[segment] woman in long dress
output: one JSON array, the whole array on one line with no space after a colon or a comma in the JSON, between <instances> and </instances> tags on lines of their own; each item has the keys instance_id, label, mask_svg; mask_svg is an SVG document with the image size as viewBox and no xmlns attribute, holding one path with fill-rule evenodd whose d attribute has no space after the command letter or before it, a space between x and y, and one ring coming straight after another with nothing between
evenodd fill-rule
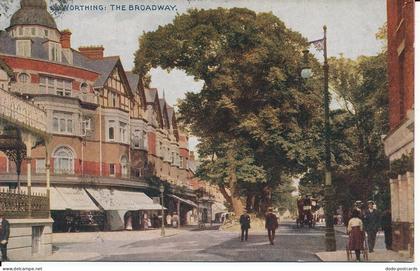
<instances>
[{"instance_id":1,"label":"woman in long dress","mask_svg":"<svg viewBox=\"0 0 420 271\"><path fill-rule=\"evenodd\" d=\"M349 235L349 244L348 249L350 250L354 250L355 252L357 261L361 261L360 256L360 252L363 248L363 247L365 236L363 229L363 223L361 219L359 218L360 214L358 210L354 209L352 212L351 218L348 223L347 231Z\"/></svg>"}]
</instances>

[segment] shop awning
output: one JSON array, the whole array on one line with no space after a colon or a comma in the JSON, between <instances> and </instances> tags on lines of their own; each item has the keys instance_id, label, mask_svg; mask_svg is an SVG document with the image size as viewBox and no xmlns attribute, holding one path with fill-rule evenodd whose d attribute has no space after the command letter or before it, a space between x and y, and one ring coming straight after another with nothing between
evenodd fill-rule
<instances>
[{"instance_id":1,"label":"shop awning","mask_svg":"<svg viewBox=\"0 0 420 271\"><path fill-rule=\"evenodd\" d=\"M172 194L168 194L168 196L169 196L180 201L185 203L193 207L197 208L198 206L197 204L190 200L182 198Z\"/></svg>"},{"instance_id":2,"label":"shop awning","mask_svg":"<svg viewBox=\"0 0 420 271\"><path fill-rule=\"evenodd\" d=\"M114 189L96 189L88 188L87 191L99 204L104 210L124 210L128 211L145 210L162 210L162 205L153 203L153 200L143 193L141 192L135 192L125 191Z\"/></svg>"},{"instance_id":3,"label":"shop awning","mask_svg":"<svg viewBox=\"0 0 420 271\"><path fill-rule=\"evenodd\" d=\"M99 209L90 198L84 189L80 188L70 187L62 187L54 186L50 188L50 210L67 210L86 211L90 211L99 210ZM32 192L46 194L46 187L32 187Z\"/></svg>"}]
</instances>

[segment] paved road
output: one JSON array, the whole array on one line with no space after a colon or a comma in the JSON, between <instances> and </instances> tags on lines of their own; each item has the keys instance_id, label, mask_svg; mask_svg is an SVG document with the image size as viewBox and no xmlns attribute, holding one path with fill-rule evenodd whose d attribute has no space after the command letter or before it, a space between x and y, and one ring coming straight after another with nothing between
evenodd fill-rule
<instances>
[{"instance_id":1,"label":"paved road","mask_svg":"<svg viewBox=\"0 0 420 271\"><path fill-rule=\"evenodd\" d=\"M239 233L226 232L214 230L198 231L182 231L176 235L163 238L158 237L150 239L134 241L126 240L108 240L85 244L79 243L56 244L58 250L83 252L90 253L94 252L100 255L87 259L93 261L284 261L320 261L313 253L324 251L324 234L322 226L311 230L307 228L297 229L294 224L282 223L278 229L274 246L268 244L268 240L263 232L256 233L251 231L247 242L240 242ZM337 249L345 249L346 237L343 233L336 232ZM383 247L383 238L381 235L378 239L378 249Z\"/></svg>"}]
</instances>

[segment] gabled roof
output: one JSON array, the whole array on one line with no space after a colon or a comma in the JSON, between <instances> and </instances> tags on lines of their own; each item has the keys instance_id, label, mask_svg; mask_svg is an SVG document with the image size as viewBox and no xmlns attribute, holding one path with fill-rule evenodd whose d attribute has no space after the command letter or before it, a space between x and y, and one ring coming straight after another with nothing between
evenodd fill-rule
<instances>
[{"instance_id":1,"label":"gabled roof","mask_svg":"<svg viewBox=\"0 0 420 271\"><path fill-rule=\"evenodd\" d=\"M102 59L95 60L91 60L88 62L86 62L87 66L91 69L100 73L100 74L99 78L95 81L94 86L95 87L100 87L104 86L104 85L119 61L119 57L117 56L112 56L110 57L105 57Z\"/></svg>"},{"instance_id":2,"label":"gabled roof","mask_svg":"<svg viewBox=\"0 0 420 271\"><path fill-rule=\"evenodd\" d=\"M167 109L168 115L169 120L171 121L174 115L174 108L171 106L167 105Z\"/></svg>"},{"instance_id":3,"label":"gabled roof","mask_svg":"<svg viewBox=\"0 0 420 271\"><path fill-rule=\"evenodd\" d=\"M139 81L140 78L138 74L134 74L133 72L125 71L126 75L131 88L133 92L137 92L138 91L138 87Z\"/></svg>"},{"instance_id":4,"label":"gabled roof","mask_svg":"<svg viewBox=\"0 0 420 271\"><path fill-rule=\"evenodd\" d=\"M158 94L158 90L155 88L145 88L145 92L146 100L147 103L154 103L157 95Z\"/></svg>"}]
</instances>

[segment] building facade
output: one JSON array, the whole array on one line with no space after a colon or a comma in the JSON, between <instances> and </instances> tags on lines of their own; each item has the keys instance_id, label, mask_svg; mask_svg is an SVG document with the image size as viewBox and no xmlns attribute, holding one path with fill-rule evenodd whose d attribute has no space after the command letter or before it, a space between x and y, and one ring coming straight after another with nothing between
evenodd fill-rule
<instances>
[{"instance_id":1,"label":"building facade","mask_svg":"<svg viewBox=\"0 0 420 271\"><path fill-rule=\"evenodd\" d=\"M194 178L188 146L188 136L178 128L175 111L154 88L145 88L139 76L125 70L118 56L104 56L104 46L88 46L75 49L71 47L71 31L58 29L53 17L49 14L44 0L22 0L20 9L12 16L9 27L0 33L0 60L5 63L0 68L4 73L12 71L16 78L15 82L10 83L0 77L0 87L34 104L46 112L47 131L51 136L47 144L34 147L21 167L22 177L18 176L15 163L4 153L0 153L0 187L16 189L19 181L24 191L27 184L26 172L30 175L34 191L44 189L47 171L51 176L51 210L54 221L54 230L82 230L80 225L91 226L98 229L140 229L159 225L158 221L150 222L151 217L157 217L162 207L158 199L160 185L165 184L164 205L168 213L179 213L182 224L194 223L193 213L199 214L195 190L202 189L211 198L218 197L216 189Z\"/></svg>"},{"instance_id":2,"label":"building facade","mask_svg":"<svg viewBox=\"0 0 420 271\"><path fill-rule=\"evenodd\" d=\"M393 163L414 155L414 36L414 1L410 0L387 0L387 9L388 61L389 95L389 120L390 130L388 134L384 139L385 152L389 159L392 167ZM391 177L390 183L391 199L391 207L393 226L393 249L398 251L403 250L409 250L411 255L413 255L414 243L414 173L409 170Z\"/></svg>"}]
</instances>

